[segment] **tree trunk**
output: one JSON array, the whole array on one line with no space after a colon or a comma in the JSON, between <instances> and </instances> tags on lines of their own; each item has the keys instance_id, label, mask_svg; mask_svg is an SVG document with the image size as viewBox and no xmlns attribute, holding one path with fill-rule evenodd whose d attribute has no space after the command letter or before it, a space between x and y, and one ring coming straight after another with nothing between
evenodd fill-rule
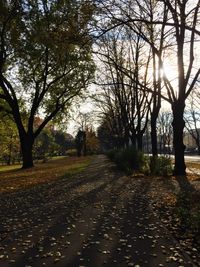
<instances>
[{"instance_id":1,"label":"tree trunk","mask_svg":"<svg viewBox=\"0 0 200 267\"><path fill-rule=\"evenodd\" d=\"M136 148L136 136L135 135L131 135L130 137L131 141L131 145L135 150Z\"/></svg>"},{"instance_id":2,"label":"tree trunk","mask_svg":"<svg viewBox=\"0 0 200 267\"><path fill-rule=\"evenodd\" d=\"M200 154L200 136L197 128L196 131L196 137L198 138L195 139L197 147L197 152L199 156Z\"/></svg>"},{"instance_id":3,"label":"tree trunk","mask_svg":"<svg viewBox=\"0 0 200 267\"><path fill-rule=\"evenodd\" d=\"M86 156L87 154L87 148L86 139L85 137L83 144L83 156Z\"/></svg>"},{"instance_id":4,"label":"tree trunk","mask_svg":"<svg viewBox=\"0 0 200 267\"><path fill-rule=\"evenodd\" d=\"M8 160L7 165L11 165L11 161L12 151L12 139L10 140L9 151Z\"/></svg>"},{"instance_id":5,"label":"tree trunk","mask_svg":"<svg viewBox=\"0 0 200 267\"><path fill-rule=\"evenodd\" d=\"M124 137L124 142L123 140L124 144L124 148L128 148L129 146L129 131L127 130L125 130Z\"/></svg>"},{"instance_id":6,"label":"tree trunk","mask_svg":"<svg viewBox=\"0 0 200 267\"><path fill-rule=\"evenodd\" d=\"M143 135L140 133L138 133L137 138L137 149L140 151L144 150L143 149Z\"/></svg>"},{"instance_id":7,"label":"tree trunk","mask_svg":"<svg viewBox=\"0 0 200 267\"><path fill-rule=\"evenodd\" d=\"M185 122L183 118L183 116L185 104L181 104L177 101L173 104L172 108L173 112L173 120L172 124L173 128L173 143L174 147L175 163L173 174L176 175L185 175L186 173L186 167L184 157L185 146L183 142L183 131L185 126Z\"/></svg>"},{"instance_id":8,"label":"tree trunk","mask_svg":"<svg viewBox=\"0 0 200 267\"><path fill-rule=\"evenodd\" d=\"M151 138L152 154L153 156L157 156L158 155L157 140L157 116L155 119L155 115L154 117L152 113L151 118Z\"/></svg>"},{"instance_id":9,"label":"tree trunk","mask_svg":"<svg viewBox=\"0 0 200 267\"><path fill-rule=\"evenodd\" d=\"M23 164L22 168L24 169L33 167L34 166L33 161L33 157L32 153L33 148L34 138L30 136L26 135L22 137L20 137L21 141L21 148Z\"/></svg>"}]
</instances>

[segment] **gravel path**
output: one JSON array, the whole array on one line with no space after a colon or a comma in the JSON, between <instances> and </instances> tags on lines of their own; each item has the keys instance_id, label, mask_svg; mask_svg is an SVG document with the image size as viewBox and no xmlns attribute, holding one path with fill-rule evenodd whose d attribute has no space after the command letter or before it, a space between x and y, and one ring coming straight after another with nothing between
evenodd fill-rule
<instances>
[{"instance_id":1,"label":"gravel path","mask_svg":"<svg viewBox=\"0 0 200 267\"><path fill-rule=\"evenodd\" d=\"M75 177L60 180L18 192L0 195L0 267L36 267L44 266L73 267L94 267L105 266L109 267L116 266L120 267L131 266L139 267L145 266L154 267L158 266L183 267L196 266L163 225L152 208L147 194L149 185L143 177L131 178L116 170L114 166L104 155L96 156L91 165L83 172Z\"/></svg>"}]
</instances>

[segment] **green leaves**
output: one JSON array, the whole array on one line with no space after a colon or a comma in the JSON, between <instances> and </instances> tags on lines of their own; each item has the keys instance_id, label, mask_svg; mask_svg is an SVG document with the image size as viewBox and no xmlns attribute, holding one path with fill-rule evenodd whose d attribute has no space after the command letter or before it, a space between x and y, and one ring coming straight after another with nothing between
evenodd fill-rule
<instances>
[{"instance_id":1,"label":"green leaves","mask_svg":"<svg viewBox=\"0 0 200 267\"><path fill-rule=\"evenodd\" d=\"M7 53L5 63L12 72L14 72L15 80L11 79L11 83L13 87L17 84L20 85L20 92L22 96L24 92L29 103L36 105L34 109L39 111L40 107L44 108L44 103L49 102L52 110L52 105L57 107L57 102L62 103L79 88L83 88L83 84L88 80L89 72L93 73L94 69L92 65L89 37L87 24L91 18L93 6L87 1L77 1L73 0L53 1L48 2L44 0L40 1L21 0L16 3L15 10L11 3L6 3L0 2L0 6L5 10L4 19L2 19L1 30L6 29L1 41L5 46L5 52L8 47L11 54ZM14 91L19 91L15 86Z\"/></svg>"},{"instance_id":2,"label":"green leaves","mask_svg":"<svg viewBox=\"0 0 200 267\"><path fill-rule=\"evenodd\" d=\"M50 1L42 0L19 0L12 2L8 1L4 2L0 0L0 7L3 6L4 14L0 19L0 55L2 63L0 67L0 85L2 85L4 99L6 94L9 104L19 132L21 142L37 136L47 124L50 121L60 112L68 111L73 102L72 100L81 94L86 89L92 78L94 70L93 63L91 57L91 44L88 27L88 24L92 16L92 7L89 1L63 0L54 0ZM35 130L33 126L34 118L41 113L44 119L41 125ZM24 124L23 119L24 109L22 109L20 103L25 102L26 119ZM3 77L4 75L8 82L6 83ZM30 141L34 144L34 139Z\"/></svg>"}]
</instances>

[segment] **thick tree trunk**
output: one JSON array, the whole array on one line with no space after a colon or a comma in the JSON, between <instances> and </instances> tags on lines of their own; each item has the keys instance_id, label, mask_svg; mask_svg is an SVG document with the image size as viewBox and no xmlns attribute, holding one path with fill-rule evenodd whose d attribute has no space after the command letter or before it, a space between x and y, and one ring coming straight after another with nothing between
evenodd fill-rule
<instances>
[{"instance_id":1,"label":"thick tree trunk","mask_svg":"<svg viewBox=\"0 0 200 267\"><path fill-rule=\"evenodd\" d=\"M198 138L195 139L197 148L197 152L199 156L200 154L200 136L198 132L198 129L196 129L196 137Z\"/></svg>"},{"instance_id":2,"label":"thick tree trunk","mask_svg":"<svg viewBox=\"0 0 200 267\"><path fill-rule=\"evenodd\" d=\"M152 154L153 156L157 156L158 154L157 135L157 116L155 119L155 116L151 115L151 138Z\"/></svg>"},{"instance_id":3,"label":"thick tree trunk","mask_svg":"<svg viewBox=\"0 0 200 267\"><path fill-rule=\"evenodd\" d=\"M137 136L137 149L140 151L144 150L143 149L143 135L139 133Z\"/></svg>"},{"instance_id":4,"label":"thick tree trunk","mask_svg":"<svg viewBox=\"0 0 200 267\"><path fill-rule=\"evenodd\" d=\"M177 102L172 106L173 114L173 120L172 124L173 128L173 143L174 147L175 163L173 174L176 175L185 175L186 173L186 167L184 157L185 146L183 142L183 133L185 125L185 122L183 118L184 109L185 105L181 103L181 104Z\"/></svg>"},{"instance_id":5,"label":"thick tree trunk","mask_svg":"<svg viewBox=\"0 0 200 267\"><path fill-rule=\"evenodd\" d=\"M27 135L25 136L24 136L20 138L21 140L21 150L22 154L23 164L22 168L24 169L33 167L34 166L33 161L33 157L32 153L34 140L33 137Z\"/></svg>"},{"instance_id":6,"label":"thick tree trunk","mask_svg":"<svg viewBox=\"0 0 200 267\"><path fill-rule=\"evenodd\" d=\"M130 137L131 141L131 145L135 150L136 148L136 136L135 135L131 135Z\"/></svg>"},{"instance_id":7,"label":"thick tree trunk","mask_svg":"<svg viewBox=\"0 0 200 267\"><path fill-rule=\"evenodd\" d=\"M124 138L124 148L128 148L129 146L129 131L125 131Z\"/></svg>"}]
</instances>

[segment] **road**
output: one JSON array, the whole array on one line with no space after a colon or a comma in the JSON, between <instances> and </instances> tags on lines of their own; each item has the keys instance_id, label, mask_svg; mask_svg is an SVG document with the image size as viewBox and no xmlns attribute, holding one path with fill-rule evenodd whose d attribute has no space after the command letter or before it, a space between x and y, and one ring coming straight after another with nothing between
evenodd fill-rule
<instances>
[{"instance_id":1,"label":"road","mask_svg":"<svg viewBox=\"0 0 200 267\"><path fill-rule=\"evenodd\" d=\"M185 155L185 158L186 162L200 162L200 155L190 155L192 156L188 155Z\"/></svg>"}]
</instances>

